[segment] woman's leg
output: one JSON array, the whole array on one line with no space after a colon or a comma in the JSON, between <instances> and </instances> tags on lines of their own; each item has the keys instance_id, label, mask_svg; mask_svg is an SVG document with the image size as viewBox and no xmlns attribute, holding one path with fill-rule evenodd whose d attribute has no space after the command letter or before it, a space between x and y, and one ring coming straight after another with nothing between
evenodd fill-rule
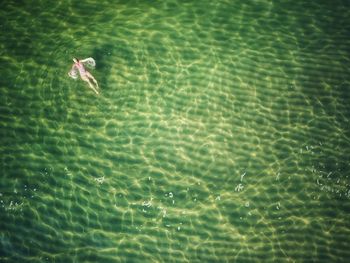
<instances>
[{"instance_id":1,"label":"woman's leg","mask_svg":"<svg viewBox=\"0 0 350 263\"><path fill-rule=\"evenodd\" d=\"M88 83L90 88L97 94L99 94L99 93L95 88L94 86L87 77L82 77L82 80Z\"/></svg>"},{"instance_id":2,"label":"woman's leg","mask_svg":"<svg viewBox=\"0 0 350 263\"><path fill-rule=\"evenodd\" d=\"M86 76L91 79L92 79L92 80L96 85L96 86L99 90L99 86L96 80L92 75L90 72L86 71Z\"/></svg>"}]
</instances>

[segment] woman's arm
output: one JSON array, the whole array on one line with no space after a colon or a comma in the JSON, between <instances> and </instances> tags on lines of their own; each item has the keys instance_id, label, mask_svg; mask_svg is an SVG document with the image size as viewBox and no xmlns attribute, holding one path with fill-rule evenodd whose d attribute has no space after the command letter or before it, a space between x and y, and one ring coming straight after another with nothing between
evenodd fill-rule
<instances>
[{"instance_id":1,"label":"woman's arm","mask_svg":"<svg viewBox=\"0 0 350 263\"><path fill-rule=\"evenodd\" d=\"M89 58L84 59L79 62L83 63L87 63L85 64L91 67L95 67L96 65L95 60L93 58L89 57Z\"/></svg>"},{"instance_id":2,"label":"woman's arm","mask_svg":"<svg viewBox=\"0 0 350 263\"><path fill-rule=\"evenodd\" d=\"M71 69L68 73L69 76L74 79L78 78L78 70L75 64L74 63Z\"/></svg>"}]
</instances>

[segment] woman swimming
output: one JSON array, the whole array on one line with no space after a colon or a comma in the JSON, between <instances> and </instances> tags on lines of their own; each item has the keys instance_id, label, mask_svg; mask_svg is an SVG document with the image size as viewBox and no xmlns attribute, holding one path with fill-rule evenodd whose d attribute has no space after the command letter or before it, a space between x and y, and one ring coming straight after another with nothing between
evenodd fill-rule
<instances>
[{"instance_id":1,"label":"woman swimming","mask_svg":"<svg viewBox=\"0 0 350 263\"><path fill-rule=\"evenodd\" d=\"M68 75L74 79L78 79L78 72L79 72L81 79L89 84L89 87L97 94L99 94L98 89L99 91L99 87L97 82L95 78L85 69L84 65L91 66L89 67L94 68L96 64L93 58L87 58L82 60L76 59L78 58L73 58L74 63L71 69L68 74Z\"/></svg>"}]
</instances>

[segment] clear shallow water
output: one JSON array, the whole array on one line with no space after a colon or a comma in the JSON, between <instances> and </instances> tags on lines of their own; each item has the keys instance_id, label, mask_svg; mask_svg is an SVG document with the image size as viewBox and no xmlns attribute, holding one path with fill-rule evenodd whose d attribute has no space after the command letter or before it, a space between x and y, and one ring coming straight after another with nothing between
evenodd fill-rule
<instances>
[{"instance_id":1,"label":"clear shallow water","mask_svg":"<svg viewBox=\"0 0 350 263\"><path fill-rule=\"evenodd\" d=\"M0 184L0 254L2 262L315 262L346 262L350 255L348 250L350 238L349 133L349 34L349 9L345 1L294 2L264 1L152 1L100 1L99 5L91 1L81 3L72 1L23 3L5 0L1 5L0 66L0 124L1 177ZM92 72L100 84L103 93L98 97L82 82L68 78L72 56L95 58L98 67Z\"/></svg>"}]
</instances>

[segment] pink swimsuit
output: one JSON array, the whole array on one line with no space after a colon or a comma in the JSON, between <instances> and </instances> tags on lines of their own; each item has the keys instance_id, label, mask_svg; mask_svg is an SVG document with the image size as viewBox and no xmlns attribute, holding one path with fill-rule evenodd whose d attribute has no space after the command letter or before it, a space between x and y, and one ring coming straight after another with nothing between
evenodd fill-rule
<instances>
[{"instance_id":1,"label":"pink swimsuit","mask_svg":"<svg viewBox=\"0 0 350 263\"><path fill-rule=\"evenodd\" d=\"M76 62L74 66L79 70L80 75L82 78L85 77L86 73L86 71L82 63L78 62L77 64Z\"/></svg>"},{"instance_id":2,"label":"pink swimsuit","mask_svg":"<svg viewBox=\"0 0 350 263\"><path fill-rule=\"evenodd\" d=\"M90 66L92 69L96 65L94 60L92 59L94 58L88 58L81 61L77 61L79 62L74 63L71 69L68 73L69 76L74 79L77 79L79 75L84 80L88 79L90 74L89 73L85 68L84 65Z\"/></svg>"}]
</instances>

